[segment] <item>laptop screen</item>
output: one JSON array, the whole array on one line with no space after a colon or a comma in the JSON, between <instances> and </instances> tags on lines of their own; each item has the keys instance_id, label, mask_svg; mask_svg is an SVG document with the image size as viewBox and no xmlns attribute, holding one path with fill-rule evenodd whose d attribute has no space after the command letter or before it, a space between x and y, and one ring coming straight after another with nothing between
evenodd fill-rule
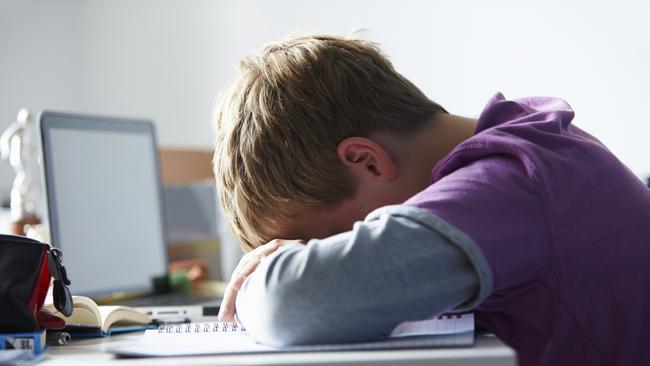
<instances>
[{"instance_id":1,"label":"laptop screen","mask_svg":"<svg viewBox=\"0 0 650 366\"><path fill-rule=\"evenodd\" d=\"M52 245L62 249L67 270L72 283L70 287L73 293L95 297L118 292L148 292L152 290L152 278L166 273L166 240L160 189L156 143L152 124L147 122L82 116L45 112L41 119L45 175Z\"/></svg>"}]
</instances>

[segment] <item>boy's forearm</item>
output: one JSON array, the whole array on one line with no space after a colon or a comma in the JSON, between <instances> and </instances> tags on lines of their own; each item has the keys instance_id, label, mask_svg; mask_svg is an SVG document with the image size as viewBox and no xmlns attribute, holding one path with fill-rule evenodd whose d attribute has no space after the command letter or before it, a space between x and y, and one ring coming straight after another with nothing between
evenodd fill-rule
<instances>
[{"instance_id":1,"label":"boy's forearm","mask_svg":"<svg viewBox=\"0 0 650 366\"><path fill-rule=\"evenodd\" d=\"M376 339L387 335L401 321L429 318L441 312L474 307L490 293L492 282L491 273L480 251L469 238L442 220L418 209L400 206L373 213L362 223L358 223L352 231L321 240L312 241L306 246L294 246L282 249L275 255L268 258L243 286L237 300L238 317L258 341L273 345L328 343Z\"/></svg>"}]
</instances>

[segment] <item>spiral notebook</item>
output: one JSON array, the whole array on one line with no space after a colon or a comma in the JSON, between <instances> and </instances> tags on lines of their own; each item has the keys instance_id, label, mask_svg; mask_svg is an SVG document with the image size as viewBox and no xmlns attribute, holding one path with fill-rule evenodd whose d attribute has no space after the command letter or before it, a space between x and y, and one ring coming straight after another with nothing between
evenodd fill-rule
<instances>
[{"instance_id":1,"label":"spiral notebook","mask_svg":"<svg viewBox=\"0 0 650 366\"><path fill-rule=\"evenodd\" d=\"M278 348L256 343L241 325L234 323L209 322L172 325L164 325L155 330L147 330L139 341L108 347L106 351L125 357L151 357L240 354L291 352L311 352L424 348L439 347L455 347L470 346L474 344L474 314L445 315L429 320L405 322L398 325L387 339L373 342L295 346Z\"/></svg>"}]
</instances>

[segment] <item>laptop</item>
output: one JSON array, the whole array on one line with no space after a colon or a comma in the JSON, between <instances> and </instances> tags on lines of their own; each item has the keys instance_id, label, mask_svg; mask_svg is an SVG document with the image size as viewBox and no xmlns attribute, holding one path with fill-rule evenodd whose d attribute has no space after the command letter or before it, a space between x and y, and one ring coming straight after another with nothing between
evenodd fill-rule
<instances>
[{"instance_id":1,"label":"laptop","mask_svg":"<svg viewBox=\"0 0 650 366\"><path fill-rule=\"evenodd\" d=\"M151 121L80 115L47 111L42 114L40 123L44 173L51 238L51 243L63 251L65 264L72 283L70 287L71 293L99 299L118 294L129 294L137 297L119 304L134 306L150 314L152 318L161 321L191 320L217 314L220 299L214 298L184 296L177 294L154 295L153 279L167 274L168 268L166 220L159 173L159 165L154 126Z\"/></svg>"}]
</instances>

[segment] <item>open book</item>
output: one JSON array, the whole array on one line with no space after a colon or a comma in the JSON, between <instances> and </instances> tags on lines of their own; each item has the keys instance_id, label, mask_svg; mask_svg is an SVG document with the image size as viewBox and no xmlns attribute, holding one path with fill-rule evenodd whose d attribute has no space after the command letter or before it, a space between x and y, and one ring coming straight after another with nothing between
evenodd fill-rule
<instances>
[{"instance_id":1,"label":"open book","mask_svg":"<svg viewBox=\"0 0 650 366\"><path fill-rule=\"evenodd\" d=\"M55 309L53 304L46 304L44 307L56 316L64 319L66 323L65 330L76 335L82 335L90 337L95 336L108 336L114 333L133 331L154 328L148 324L152 322L149 316L132 308L124 306L98 306L92 299L82 296L72 296L74 305L73 312L70 317L66 317Z\"/></svg>"},{"instance_id":2,"label":"open book","mask_svg":"<svg viewBox=\"0 0 650 366\"><path fill-rule=\"evenodd\" d=\"M430 320L406 322L397 326L388 338L373 342L338 344L294 346L283 348L277 348L256 343L241 325L234 323L222 323L218 322L165 325L155 330L147 330L141 340L107 347L106 351L125 357L150 357L258 353L339 351L420 348L451 346L470 346L474 344L474 318L473 314L439 316Z\"/></svg>"}]
</instances>

